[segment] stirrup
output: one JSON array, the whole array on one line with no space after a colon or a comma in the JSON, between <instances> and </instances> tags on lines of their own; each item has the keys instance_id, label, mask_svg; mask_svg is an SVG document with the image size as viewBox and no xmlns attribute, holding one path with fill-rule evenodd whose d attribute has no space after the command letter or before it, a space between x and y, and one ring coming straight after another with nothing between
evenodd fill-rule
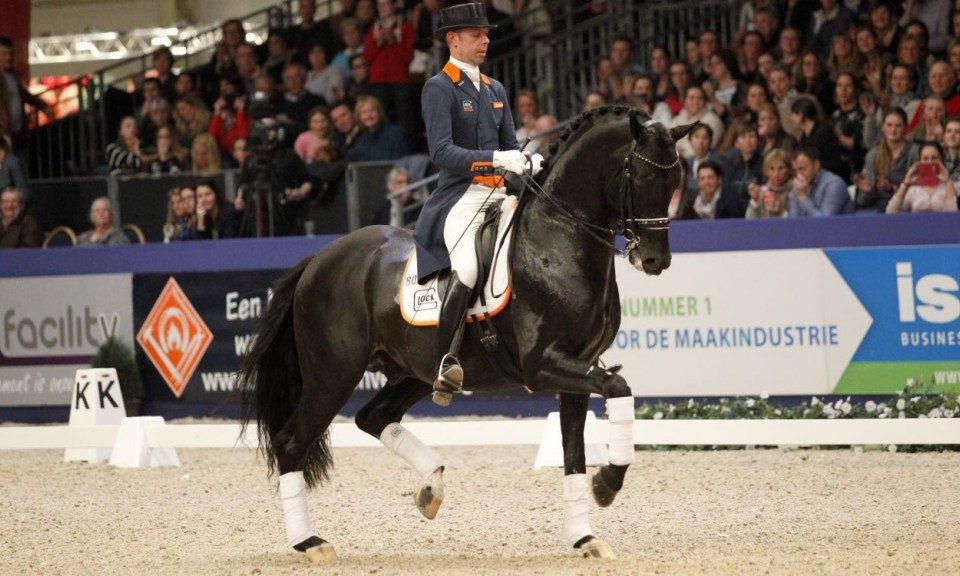
<instances>
[{"instance_id":1,"label":"stirrup","mask_svg":"<svg viewBox=\"0 0 960 576\"><path fill-rule=\"evenodd\" d=\"M442 358L437 377L433 384L433 392L432 399L434 403L440 406L447 406L451 403L453 394L462 390L463 380L464 376L462 368L455 356L449 353Z\"/></svg>"}]
</instances>

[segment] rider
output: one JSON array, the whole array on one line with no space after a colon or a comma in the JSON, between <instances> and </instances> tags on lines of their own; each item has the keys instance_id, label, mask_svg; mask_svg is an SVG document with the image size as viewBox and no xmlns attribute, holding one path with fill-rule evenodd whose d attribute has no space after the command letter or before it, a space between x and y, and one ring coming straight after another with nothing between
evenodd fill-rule
<instances>
[{"instance_id":1,"label":"rider","mask_svg":"<svg viewBox=\"0 0 960 576\"><path fill-rule=\"evenodd\" d=\"M474 238L486 206L506 197L502 170L518 174L538 172L544 159L538 153L529 158L519 150L512 113L503 84L480 73L479 66L487 56L490 26L482 3L468 3L441 9L441 25L435 33L446 41L451 57L442 70L425 83L422 98L422 108L431 160L441 169L438 186L425 202L415 228L419 283L423 284L439 272L451 267L451 276L441 308L438 332L438 374L434 383L435 401L446 404L449 394L462 388L463 371L455 355L458 347L457 331L463 321L478 274Z\"/></svg>"}]
</instances>

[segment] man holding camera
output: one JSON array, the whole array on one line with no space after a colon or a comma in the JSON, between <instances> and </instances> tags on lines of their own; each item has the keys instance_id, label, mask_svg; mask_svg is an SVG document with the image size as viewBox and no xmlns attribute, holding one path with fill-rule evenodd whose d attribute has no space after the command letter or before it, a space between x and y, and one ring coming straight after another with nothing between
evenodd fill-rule
<instances>
[{"instance_id":1,"label":"man holding camera","mask_svg":"<svg viewBox=\"0 0 960 576\"><path fill-rule=\"evenodd\" d=\"M435 401L448 402L451 393L462 389L463 371L455 355L458 347L455 336L463 321L478 274L474 238L486 206L505 198L504 171L520 174L538 172L544 159L539 154L529 158L519 150L512 114L505 89L501 83L480 73L479 66L486 58L491 27L481 3L469 3L441 9L441 24L436 33L447 42L451 56L442 71L427 81L423 89L422 108L431 160L441 169L438 186L425 203L415 228L419 283L424 283L443 270L451 268L451 275L441 308L438 331L438 375L434 383Z\"/></svg>"}]
</instances>

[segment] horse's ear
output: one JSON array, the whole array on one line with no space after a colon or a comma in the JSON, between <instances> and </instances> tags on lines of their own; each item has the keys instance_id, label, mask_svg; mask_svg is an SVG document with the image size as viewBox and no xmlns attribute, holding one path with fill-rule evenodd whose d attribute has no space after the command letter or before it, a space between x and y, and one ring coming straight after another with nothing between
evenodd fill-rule
<instances>
[{"instance_id":1,"label":"horse's ear","mask_svg":"<svg viewBox=\"0 0 960 576\"><path fill-rule=\"evenodd\" d=\"M634 141L641 145L644 144L647 138L645 125L641 123L636 114L630 114L630 129Z\"/></svg>"},{"instance_id":2,"label":"horse's ear","mask_svg":"<svg viewBox=\"0 0 960 576\"><path fill-rule=\"evenodd\" d=\"M670 129L670 133L672 138L674 142L678 141L689 134L695 128L699 125L698 121L693 122L693 123L685 125L677 126Z\"/></svg>"}]
</instances>

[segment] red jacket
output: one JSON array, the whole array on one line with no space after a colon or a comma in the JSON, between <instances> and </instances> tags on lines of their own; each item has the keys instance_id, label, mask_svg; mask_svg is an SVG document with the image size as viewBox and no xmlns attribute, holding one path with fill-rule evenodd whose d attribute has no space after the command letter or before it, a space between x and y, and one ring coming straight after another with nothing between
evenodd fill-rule
<instances>
[{"instance_id":1,"label":"red jacket","mask_svg":"<svg viewBox=\"0 0 960 576\"><path fill-rule=\"evenodd\" d=\"M232 153L233 145L238 139L247 137L249 133L252 123L251 118L244 113L243 109L237 112L236 118L230 130L225 132L225 126L223 120L219 114L212 116L208 131L217 141L220 149L224 152L228 154Z\"/></svg>"},{"instance_id":2,"label":"red jacket","mask_svg":"<svg viewBox=\"0 0 960 576\"><path fill-rule=\"evenodd\" d=\"M400 20L391 28L398 41L393 43L378 45L377 35L381 27L376 23L371 27L366 38L363 55L369 66L369 74L368 79L371 84L397 84L410 82L409 66L413 58L415 35L412 25L404 20Z\"/></svg>"}]
</instances>

